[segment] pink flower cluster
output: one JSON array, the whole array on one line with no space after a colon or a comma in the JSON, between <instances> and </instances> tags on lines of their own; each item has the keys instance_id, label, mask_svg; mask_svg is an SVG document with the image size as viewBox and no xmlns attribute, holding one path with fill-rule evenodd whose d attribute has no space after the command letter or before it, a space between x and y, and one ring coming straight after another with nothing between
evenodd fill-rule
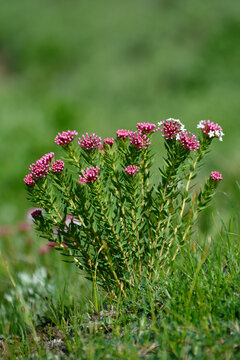
<instances>
[{"instance_id":1,"label":"pink flower cluster","mask_svg":"<svg viewBox=\"0 0 240 360\"><path fill-rule=\"evenodd\" d=\"M108 146L112 147L115 140L113 139L115 138L105 138L104 140L104 144L106 145L110 145Z\"/></svg>"},{"instance_id":2,"label":"pink flower cluster","mask_svg":"<svg viewBox=\"0 0 240 360\"><path fill-rule=\"evenodd\" d=\"M34 182L32 174L27 174L24 179L25 184L29 186L29 187L33 187L35 184L35 180Z\"/></svg>"},{"instance_id":3,"label":"pink flower cluster","mask_svg":"<svg viewBox=\"0 0 240 360\"><path fill-rule=\"evenodd\" d=\"M80 180L78 181L81 183L88 183L96 181L100 172L100 169L97 165L96 167L92 167L88 168L84 171L85 170L82 170L83 176L79 175Z\"/></svg>"},{"instance_id":4,"label":"pink flower cluster","mask_svg":"<svg viewBox=\"0 0 240 360\"><path fill-rule=\"evenodd\" d=\"M203 133L207 135L210 138L218 138L220 142L221 140L222 142L222 137L224 134L221 127L216 123L210 122L210 120L201 120L197 126L197 128L198 128L202 129Z\"/></svg>"},{"instance_id":5,"label":"pink flower cluster","mask_svg":"<svg viewBox=\"0 0 240 360\"><path fill-rule=\"evenodd\" d=\"M57 136L56 136L54 141L55 141L56 144L62 146L66 146L70 144L78 134L75 130L73 131L68 130L67 132L63 131L62 133L59 132Z\"/></svg>"},{"instance_id":6,"label":"pink flower cluster","mask_svg":"<svg viewBox=\"0 0 240 360\"><path fill-rule=\"evenodd\" d=\"M80 137L78 142L79 146L80 146L86 149L86 150L90 150L96 148L101 148L101 137L99 137L93 133L94 134L89 135L87 132L85 135L82 135L82 140Z\"/></svg>"},{"instance_id":7,"label":"pink flower cluster","mask_svg":"<svg viewBox=\"0 0 240 360\"><path fill-rule=\"evenodd\" d=\"M162 131L162 136L165 137L166 140L171 139L177 138L177 135L185 131L184 125L177 119L169 118L169 119L159 122L158 125L160 128L161 133Z\"/></svg>"},{"instance_id":8,"label":"pink flower cluster","mask_svg":"<svg viewBox=\"0 0 240 360\"><path fill-rule=\"evenodd\" d=\"M200 148L199 147L200 145L198 140L196 140L196 136L192 134L189 132L181 132L179 135L179 140L182 146L186 148L190 151L195 151Z\"/></svg>"},{"instance_id":9,"label":"pink flower cluster","mask_svg":"<svg viewBox=\"0 0 240 360\"><path fill-rule=\"evenodd\" d=\"M29 170L31 173L34 179L43 178L45 178L49 173L49 164L42 163L39 159L37 162L30 165Z\"/></svg>"},{"instance_id":10,"label":"pink flower cluster","mask_svg":"<svg viewBox=\"0 0 240 360\"><path fill-rule=\"evenodd\" d=\"M54 156L54 154L55 153L51 152L44 155L38 160L34 163L30 165L29 170L31 174L26 175L26 178L25 176L24 181L27 185L31 187L35 185L35 180L39 178L45 178L49 173L50 164Z\"/></svg>"},{"instance_id":11,"label":"pink flower cluster","mask_svg":"<svg viewBox=\"0 0 240 360\"><path fill-rule=\"evenodd\" d=\"M125 129L120 129L116 131L117 137L120 139L125 139L129 137L129 140L131 144L139 149L146 149L148 145L152 144L151 143L149 137L148 139L146 134L151 134L159 130L158 127L156 130L156 125L148 122L148 123L142 122L144 123L137 123L137 129L135 132Z\"/></svg>"},{"instance_id":12,"label":"pink flower cluster","mask_svg":"<svg viewBox=\"0 0 240 360\"><path fill-rule=\"evenodd\" d=\"M120 129L116 131L117 137L120 139L124 139L128 137L129 137L130 133L130 131L126 129Z\"/></svg>"},{"instance_id":13,"label":"pink flower cluster","mask_svg":"<svg viewBox=\"0 0 240 360\"><path fill-rule=\"evenodd\" d=\"M148 139L146 134L142 134L141 132L136 131L134 132L130 132L129 139L129 140L131 144L139 149L146 149L151 143L149 137Z\"/></svg>"},{"instance_id":14,"label":"pink flower cluster","mask_svg":"<svg viewBox=\"0 0 240 360\"><path fill-rule=\"evenodd\" d=\"M63 161L61 160L57 160L52 164L51 169L53 173L59 173L63 171L64 169L64 165L65 165Z\"/></svg>"},{"instance_id":15,"label":"pink flower cluster","mask_svg":"<svg viewBox=\"0 0 240 360\"><path fill-rule=\"evenodd\" d=\"M133 165L130 165L125 168L125 172L129 175L132 176L133 174L138 172L138 170L137 166Z\"/></svg>"},{"instance_id":16,"label":"pink flower cluster","mask_svg":"<svg viewBox=\"0 0 240 360\"><path fill-rule=\"evenodd\" d=\"M212 171L210 177L213 181L221 181L223 179L222 174L216 171Z\"/></svg>"},{"instance_id":17,"label":"pink flower cluster","mask_svg":"<svg viewBox=\"0 0 240 360\"><path fill-rule=\"evenodd\" d=\"M175 139L181 143L181 145L190 151L195 151L200 148L199 147L200 145L198 140L196 140L196 136L186 131L183 124L177 119L170 118L166 120L158 123L158 124L162 133L162 136L167 140L172 139L170 140Z\"/></svg>"},{"instance_id":18,"label":"pink flower cluster","mask_svg":"<svg viewBox=\"0 0 240 360\"><path fill-rule=\"evenodd\" d=\"M146 133L151 134L159 130L154 128L156 128L156 125L148 122L147 123L143 122L144 123L137 123L137 128L141 133L146 134Z\"/></svg>"},{"instance_id":19,"label":"pink flower cluster","mask_svg":"<svg viewBox=\"0 0 240 360\"><path fill-rule=\"evenodd\" d=\"M51 153L48 153L44 155L38 160L37 161L36 163L41 163L46 165L51 163L51 162L54 157L54 152L49 152Z\"/></svg>"}]
</instances>

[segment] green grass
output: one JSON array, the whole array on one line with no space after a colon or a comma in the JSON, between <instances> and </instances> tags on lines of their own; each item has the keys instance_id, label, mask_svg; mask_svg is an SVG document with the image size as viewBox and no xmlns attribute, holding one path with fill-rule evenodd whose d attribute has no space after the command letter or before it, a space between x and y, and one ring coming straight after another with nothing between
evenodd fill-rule
<instances>
[{"instance_id":1,"label":"green grass","mask_svg":"<svg viewBox=\"0 0 240 360\"><path fill-rule=\"evenodd\" d=\"M236 216L227 226L223 224L216 238L197 239L185 245L178 259L163 270L158 283L152 285L144 278L139 289L133 289L125 299L112 300L97 288L97 297L94 297L92 287L77 274L72 265L61 263L57 252L39 256L35 255L32 271L26 269L27 258L25 257L10 266L11 270L21 267L30 275L43 266L48 270L48 276L41 285L34 286L29 280L24 284L14 273L15 289L2 262L1 273L5 273L4 299L1 310L2 358L47 359L59 358L82 359L182 359L240 359L240 319L239 252L240 246L239 227L239 217ZM6 294L12 294L12 306L6 299ZM30 295L29 288L33 288L34 292ZM11 251L12 255L22 256Z\"/></svg>"},{"instance_id":2,"label":"green grass","mask_svg":"<svg viewBox=\"0 0 240 360\"><path fill-rule=\"evenodd\" d=\"M240 77L238 40L240 35L239 17L240 3L235 0L194 1L190 0L144 0L60 1L0 0L0 247L1 255L0 266L0 358L17 359L53 359L55 354L57 358L104 359L240 359L239 341L240 337L239 310L239 208L240 194L237 182L239 178L239 149ZM28 166L44 153L57 150L53 140L58 131L76 129L79 133L94 132L103 137L112 136L118 128L135 128L137 122L156 122L171 116L180 119L191 131L196 132L195 125L200 119L210 119L221 124L226 134L223 143L215 142L202 172L202 177L207 176L210 170L217 170L223 173L224 181L220 186L214 207L209 208L201 219L199 230L177 260L171 265L169 273L162 272L162 281L153 288L151 283L129 295L130 302L111 302L114 312L109 314L109 298L98 289L96 300L91 285L70 265L62 262L58 253L38 254L38 248L44 243L31 233L19 231L19 221L25 220L25 211L29 208L22 180L28 170ZM52 292L39 294L32 304L34 310L29 309L28 287L20 284L19 273L24 272L31 275L41 267L46 268L48 276L46 283L52 285ZM16 294L13 306L3 296L13 291L17 294L21 288L25 289L25 298L20 301ZM15 291L6 269L6 261L17 286ZM227 224L232 217L232 225L219 231L222 218ZM10 233L4 236L1 225L9 224ZM162 158L163 146L156 142L155 149ZM207 238L212 234L210 245Z\"/></svg>"}]
</instances>

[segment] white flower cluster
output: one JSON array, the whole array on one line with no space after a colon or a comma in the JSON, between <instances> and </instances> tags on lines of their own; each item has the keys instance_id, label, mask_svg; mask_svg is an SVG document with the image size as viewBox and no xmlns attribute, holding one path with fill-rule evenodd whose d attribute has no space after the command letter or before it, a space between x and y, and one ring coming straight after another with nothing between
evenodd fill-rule
<instances>
[{"instance_id":1,"label":"white flower cluster","mask_svg":"<svg viewBox=\"0 0 240 360\"><path fill-rule=\"evenodd\" d=\"M202 129L203 132L210 138L214 138L214 137L219 139L219 141L223 141L222 137L224 134L221 127L217 124L215 124L209 120L201 120L197 126L197 128Z\"/></svg>"}]
</instances>

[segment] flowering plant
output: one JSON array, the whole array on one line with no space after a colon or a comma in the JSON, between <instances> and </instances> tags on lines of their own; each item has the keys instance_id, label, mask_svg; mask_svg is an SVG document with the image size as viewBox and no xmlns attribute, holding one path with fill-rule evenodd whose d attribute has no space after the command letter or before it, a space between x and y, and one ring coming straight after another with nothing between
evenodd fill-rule
<instances>
[{"instance_id":1,"label":"flowering plant","mask_svg":"<svg viewBox=\"0 0 240 360\"><path fill-rule=\"evenodd\" d=\"M77 147L73 145L74 138L78 135L76 131L59 132L54 142L63 149L65 155L63 160L54 160L54 153L46 154L29 167L30 173L24 178L30 199L38 209L32 213L36 228L40 234L50 242L57 244L56 248L71 259L84 272L85 276L115 296L118 293L126 294L128 288L136 286L146 277L151 280L158 279L159 269L175 259L183 244L191 237L198 215L209 203L222 176L216 171L212 172L202 188L192 186L192 181L196 176L200 163L208 151L213 138L222 139L223 133L220 126L209 121L201 121L198 126L200 133L199 138L184 129L184 125L178 120L171 118L156 124L138 123L136 131L121 129L116 132L116 138L107 138L103 140L95 134L86 134L79 138ZM151 150L151 136L163 137L166 150L165 164L160 172L157 184L151 181L153 156Z\"/></svg>"}]
</instances>

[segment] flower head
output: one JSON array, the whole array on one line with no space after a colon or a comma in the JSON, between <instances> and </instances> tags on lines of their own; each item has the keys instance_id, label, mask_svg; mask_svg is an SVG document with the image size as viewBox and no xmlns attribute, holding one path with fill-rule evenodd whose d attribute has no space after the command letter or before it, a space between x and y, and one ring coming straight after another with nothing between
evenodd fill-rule
<instances>
[{"instance_id":1,"label":"flower head","mask_svg":"<svg viewBox=\"0 0 240 360\"><path fill-rule=\"evenodd\" d=\"M210 122L210 120L201 120L197 126L197 128L202 129L203 133L209 137L210 138L218 138L220 142L221 140L222 142L222 137L224 134L221 127L216 123Z\"/></svg>"},{"instance_id":2,"label":"flower head","mask_svg":"<svg viewBox=\"0 0 240 360\"><path fill-rule=\"evenodd\" d=\"M154 124L148 123L150 122L146 123L145 122L141 123L137 123L137 128L141 133L146 134L146 133L151 134L157 131L159 129L155 129L156 127L156 125Z\"/></svg>"},{"instance_id":3,"label":"flower head","mask_svg":"<svg viewBox=\"0 0 240 360\"><path fill-rule=\"evenodd\" d=\"M42 210L41 209L37 209L35 210L31 213L31 217L34 219L36 219L38 217L42 216Z\"/></svg>"},{"instance_id":4,"label":"flower head","mask_svg":"<svg viewBox=\"0 0 240 360\"><path fill-rule=\"evenodd\" d=\"M54 156L54 152L49 152L51 153L48 153L44 155L38 160L37 161L36 163L40 162L41 163L46 164L44 165L50 164Z\"/></svg>"},{"instance_id":5,"label":"flower head","mask_svg":"<svg viewBox=\"0 0 240 360\"><path fill-rule=\"evenodd\" d=\"M79 176L80 179L77 181L80 183L88 183L89 181L85 178L80 175Z\"/></svg>"},{"instance_id":6,"label":"flower head","mask_svg":"<svg viewBox=\"0 0 240 360\"><path fill-rule=\"evenodd\" d=\"M97 165L96 167L92 167L88 168L84 171L85 170L82 170L83 176L79 175L80 180L78 181L81 183L88 183L96 181L100 172L100 169Z\"/></svg>"},{"instance_id":7,"label":"flower head","mask_svg":"<svg viewBox=\"0 0 240 360\"><path fill-rule=\"evenodd\" d=\"M141 132L136 131L134 132L130 132L129 139L129 140L131 144L139 149L146 149L151 143L149 137L148 139L146 134L142 134Z\"/></svg>"},{"instance_id":8,"label":"flower head","mask_svg":"<svg viewBox=\"0 0 240 360\"><path fill-rule=\"evenodd\" d=\"M68 130L67 132L63 131L62 133L59 132L57 136L55 138L55 143L61 146L66 146L70 144L78 134L75 130L73 131Z\"/></svg>"},{"instance_id":9,"label":"flower head","mask_svg":"<svg viewBox=\"0 0 240 360\"><path fill-rule=\"evenodd\" d=\"M210 177L213 181L218 182L216 181L221 181L223 179L222 174L216 171L212 171Z\"/></svg>"},{"instance_id":10,"label":"flower head","mask_svg":"<svg viewBox=\"0 0 240 360\"><path fill-rule=\"evenodd\" d=\"M161 133L162 131L162 136L165 137L166 140L176 138L181 132L185 131L184 125L177 119L169 118L169 119L159 122L158 125L160 128Z\"/></svg>"},{"instance_id":11,"label":"flower head","mask_svg":"<svg viewBox=\"0 0 240 360\"><path fill-rule=\"evenodd\" d=\"M191 151L197 151L195 150L199 149L199 141L197 140L195 135L191 134L191 132L181 132L179 135L179 139L178 139L182 146L187 149Z\"/></svg>"},{"instance_id":12,"label":"flower head","mask_svg":"<svg viewBox=\"0 0 240 360\"><path fill-rule=\"evenodd\" d=\"M26 221L30 224L34 223L33 222L33 219L31 214L36 210L41 210L43 214L44 212L44 210L40 208L34 207L32 207L28 209L26 213Z\"/></svg>"},{"instance_id":13,"label":"flower head","mask_svg":"<svg viewBox=\"0 0 240 360\"><path fill-rule=\"evenodd\" d=\"M41 178L45 178L48 175L49 171L49 164L45 164L39 160L35 163L31 164L29 168L30 173L31 172L33 179Z\"/></svg>"},{"instance_id":14,"label":"flower head","mask_svg":"<svg viewBox=\"0 0 240 360\"><path fill-rule=\"evenodd\" d=\"M125 172L129 175L132 176L133 174L138 172L138 170L137 166L133 165L130 165L125 168Z\"/></svg>"},{"instance_id":15,"label":"flower head","mask_svg":"<svg viewBox=\"0 0 240 360\"><path fill-rule=\"evenodd\" d=\"M35 180L34 182L33 175L31 174L27 174L24 179L25 184L31 187L33 187L35 184Z\"/></svg>"},{"instance_id":16,"label":"flower head","mask_svg":"<svg viewBox=\"0 0 240 360\"><path fill-rule=\"evenodd\" d=\"M105 138L103 142L104 142L105 145L110 145L108 146L112 147L115 140L112 138Z\"/></svg>"},{"instance_id":17,"label":"flower head","mask_svg":"<svg viewBox=\"0 0 240 360\"><path fill-rule=\"evenodd\" d=\"M89 135L87 132L85 135L82 135L82 140L80 137L78 142L79 146L80 146L86 149L86 150L90 150L95 148L99 148L99 147L101 144L101 137L99 137L93 133L94 134Z\"/></svg>"},{"instance_id":18,"label":"flower head","mask_svg":"<svg viewBox=\"0 0 240 360\"><path fill-rule=\"evenodd\" d=\"M64 165L65 165L63 161L61 160L57 160L52 164L51 169L53 173L59 173L63 171L64 169Z\"/></svg>"},{"instance_id":19,"label":"flower head","mask_svg":"<svg viewBox=\"0 0 240 360\"><path fill-rule=\"evenodd\" d=\"M124 139L128 137L130 135L130 131L125 129L120 129L116 131L117 136L120 140L120 138Z\"/></svg>"}]
</instances>

